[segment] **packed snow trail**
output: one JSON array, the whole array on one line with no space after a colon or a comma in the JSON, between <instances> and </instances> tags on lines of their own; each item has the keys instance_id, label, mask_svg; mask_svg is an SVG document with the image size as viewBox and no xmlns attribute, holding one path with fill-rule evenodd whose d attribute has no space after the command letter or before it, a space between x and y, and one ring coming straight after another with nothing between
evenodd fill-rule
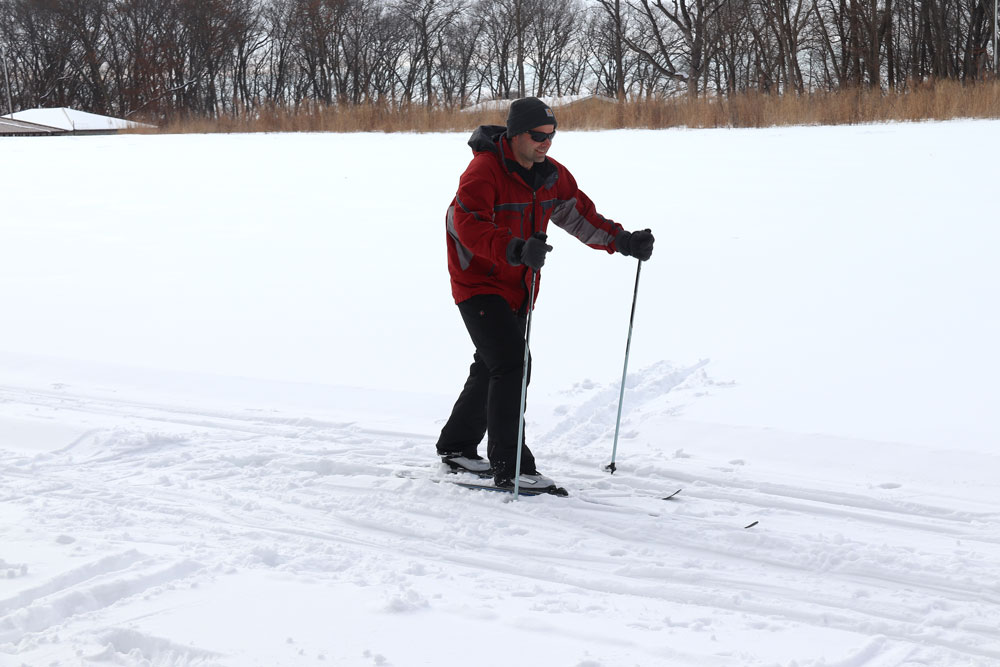
<instances>
[{"instance_id":1,"label":"packed snow trail","mask_svg":"<svg viewBox=\"0 0 1000 667\"><path fill-rule=\"evenodd\" d=\"M6 516L1 543L26 555L17 559L0 552L8 577L0 599L0 653L16 664L45 664L79 655L83 664L237 665L289 661L296 650L360 665L365 651L393 665L433 663L432 644L401 629L396 637L372 629L395 615L434 624L464 623L471 635L447 639L452 648L525 627L544 633L537 649L555 664L761 665L822 655L846 665L988 665L1000 663L1000 535L997 511L963 510L933 501L894 500L877 488L870 494L763 481L736 469L686 470L683 463L649 464L610 476L592 462L552 459L548 472L571 489L571 498L530 498L513 504L495 496L396 475L417 468L433 475L433 434L399 433L302 416L191 408L75 392L71 386L44 390L0 386L0 417L96 425L65 446L32 455L5 450L0 470L0 499ZM219 621L198 610L199 595L225 586L229 578L259 594L254 603L269 608L268 585L276 580L334 590L343 607L318 592L330 634L309 635L310 648L268 632L244 619L249 645L195 639L194 627ZM676 502L663 502L658 496L680 483L686 490ZM749 532L741 527L755 518L763 522ZM362 594L368 603L357 606L349 600ZM238 625L245 612L229 610Z\"/></svg>"}]
</instances>

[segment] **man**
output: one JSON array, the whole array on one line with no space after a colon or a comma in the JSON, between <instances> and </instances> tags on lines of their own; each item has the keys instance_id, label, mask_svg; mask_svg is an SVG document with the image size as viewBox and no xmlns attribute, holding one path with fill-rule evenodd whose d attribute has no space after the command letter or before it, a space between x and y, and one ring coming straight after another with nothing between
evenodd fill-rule
<instances>
[{"instance_id":1,"label":"man","mask_svg":"<svg viewBox=\"0 0 1000 667\"><path fill-rule=\"evenodd\" d=\"M476 350L468 378L436 445L438 453L449 467L486 476L492 473L496 486L514 487L527 314L533 274L537 293L541 269L552 246L545 242L549 220L591 247L644 260L651 256L654 240L650 230L628 233L621 225L601 216L565 167L547 156L558 126L552 110L538 98L528 97L511 103L505 127L487 125L476 129L468 142L475 156L461 177L458 191L446 214L448 259L453 295ZM544 489L555 486L551 479L539 474L531 451L523 445L519 483L520 488ZM478 453L478 445L488 431L488 464Z\"/></svg>"}]
</instances>

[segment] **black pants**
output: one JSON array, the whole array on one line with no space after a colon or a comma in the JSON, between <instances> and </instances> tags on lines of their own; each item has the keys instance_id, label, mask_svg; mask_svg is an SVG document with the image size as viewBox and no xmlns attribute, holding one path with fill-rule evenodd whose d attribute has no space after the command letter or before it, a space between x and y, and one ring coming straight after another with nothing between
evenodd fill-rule
<instances>
[{"instance_id":1,"label":"black pants","mask_svg":"<svg viewBox=\"0 0 1000 667\"><path fill-rule=\"evenodd\" d=\"M468 378L437 443L438 453L461 453L475 455L483 436L488 433L487 453L496 477L512 477L516 465L518 429L525 348L526 317L514 312L504 298L497 295L479 295L460 303L458 307L476 349ZM525 444L522 448L521 472L535 473L535 460Z\"/></svg>"}]
</instances>

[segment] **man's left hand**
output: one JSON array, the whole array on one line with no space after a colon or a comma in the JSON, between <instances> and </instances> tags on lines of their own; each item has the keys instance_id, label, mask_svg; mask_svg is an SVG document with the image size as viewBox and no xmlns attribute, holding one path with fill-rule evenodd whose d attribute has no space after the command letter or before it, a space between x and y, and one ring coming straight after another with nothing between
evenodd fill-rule
<instances>
[{"instance_id":1,"label":"man's left hand","mask_svg":"<svg viewBox=\"0 0 1000 667\"><path fill-rule=\"evenodd\" d=\"M623 255L635 257L641 261L647 261L651 256L655 240L650 229L646 229L630 233L623 238L619 237L617 244L618 249Z\"/></svg>"}]
</instances>

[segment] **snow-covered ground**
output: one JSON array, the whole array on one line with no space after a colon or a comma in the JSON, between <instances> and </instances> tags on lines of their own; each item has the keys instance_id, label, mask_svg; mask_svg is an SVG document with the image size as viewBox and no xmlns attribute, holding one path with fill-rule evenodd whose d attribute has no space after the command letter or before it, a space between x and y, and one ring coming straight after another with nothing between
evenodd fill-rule
<instances>
[{"instance_id":1,"label":"snow-covered ground","mask_svg":"<svg viewBox=\"0 0 1000 667\"><path fill-rule=\"evenodd\" d=\"M445 262L443 213L470 154L463 135L297 135L65 137L0 141L0 666L429 665L955 667L1000 665L1000 267L996 202L1000 124L994 121L769 130L561 132L552 148L605 213L633 229L650 226L658 237L654 258L643 267L616 475L608 475L635 261L592 251L555 228L531 336L535 361L527 430L541 469L568 488L572 496L509 499L435 482L434 440L471 362L471 347L450 297ZM658 498L683 486L676 501Z\"/></svg>"}]
</instances>

